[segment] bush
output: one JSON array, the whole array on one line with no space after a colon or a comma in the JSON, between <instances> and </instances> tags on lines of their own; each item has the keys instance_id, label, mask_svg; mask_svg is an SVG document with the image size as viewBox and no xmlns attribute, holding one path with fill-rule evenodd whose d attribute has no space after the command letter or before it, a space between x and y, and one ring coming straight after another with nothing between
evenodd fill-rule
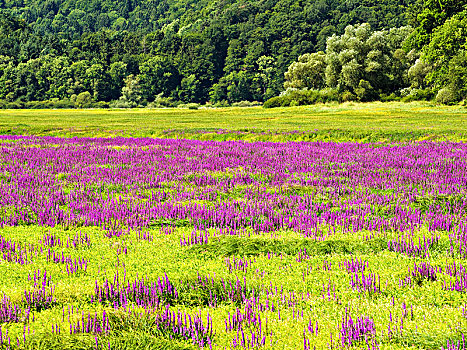
<instances>
[{"instance_id":1,"label":"bush","mask_svg":"<svg viewBox=\"0 0 467 350\"><path fill-rule=\"evenodd\" d=\"M357 100L357 96L355 96L352 92L348 91L344 91L341 96L341 102L348 102L355 101Z\"/></svg>"},{"instance_id":2,"label":"bush","mask_svg":"<svg viewBox=\"0 0 467 350\"><path fill-rule=\"evenodd\" d=\"M76 97L76 99L75 106L78 108L85 108L90 107L92 100L92 98L90 92L86 91L81 93Z\"/></svg>"},{"instance_id":3,"label":"bush","mask_svg":"<svg viewBox=\"0 0 467 350\"><path fill-rule=\"evenodd\" d=\"M74 108L75 104L71 100L65 99L61 100L57 99L50 99L52 100L38 101L29 101L27 102L17 101L13 103L5 104L3 108L16 108L37 109L63 109ZM1 102L0 104L0 109L2 107Z\"/></svg>"},{"instance_id":4,"label":"bush","mask_svg":"<svg viewBox=\"0 0 467 350\"><path fill-rule=\"evenodd\" d=\"M5 105L5 109L21 109L25 108L25 105L23 101L17 100L18 101L11 102L7 102Z\"/></svg>"},{"instance_id":5,"label":"bush","mask_svg":"<svg viewBox=\"0 0 467 350\"><path fill-rule=\"evenodd\" d=\"M153 102L147 105L148 108L163 108L176 107L177 103L170 97L164 97L162 93L159 93L155 98Z\"/></svg>"},{"instance_id":6,"label":"bush","mask_svg":"<svg viewBox=\"0 0 467 350\"><path fill-rule=\"evenodd\" d=\"M421 101L422 100L429 101L433 99L434 97L434 93L432 89L418 89L417 91L417 95Z\"/></svg>"},{"instance_id":7,"label":"bush","mask_svg":"<svg viewBox=\"0 0 467 350\"><path fill-rule=\"evenodd\" d=\"M339 100L339 94L337 90L335 89L329 88L325 88L327 89L320 90L321 100L320 102L324 102L322 103L329 102L338 102Z\"/></svg>"},{"instance_id":8,"label":"bush","mask_svg":"<svg viewBox=\"0 0 467 350\"><path fill-rule=\"evenodd\" d=\"M177 106L180 108L185 108L193 110L196 110L201 106L197 103L188 103L186 104L181 104Z\"/></svg>"},{"instance_id":9,"label":"bush","mask_svg":"<svg viewBox=\"0 0 467 350\"><path fill-rule=\"evenodd\" d=\"M31 103L33 104L32 108L37 109L50 109L50 107L51 103L48 101L35 101ZM28 105L32 102L28 102L26 103L25 104L25 108L29 108L29 106Z\"/></svg>"},{"instance_id":10,"label":"bush","mask_svg":"<svg viewBox=\"0 0 467 350\"><path fill-rule=\"evenodd\" d=\"M230 105L228 101L226 100L222 100L220 101L215 103L214 106L214 107L218 108L229 107Z\"/></svg>"},{"instance_id":11,"label":"bush","mask_svg":"<svg viewBox=\"0 0 467 350\"><path fill-rule=\"evenodd\" d=\"M377 98L377 95L369 82L365 80L360 80L358 87L355 89L355 93L359 101L364 102L372 101L373 100Z\"/></svg>"},{"instance_id":12,"label":"bush","mask_svg":"<svg viewBox=\"0 0 467 350\"><path fill-rule=\"evenodd\" d=\"M436 97L436 102L442 104L451 105L457 102L457 96L454 90L450 87L446 87L438 91L438 93Z\"/></svg>"},{"instance_id":13,"label":"bush","mask_svg":"<svg viewBox=\"0 0 467 350\"><path fill-rule=\"evenodd\" d=\"M67 99L63 99L65 100L59 100L54 103L54 107L53 108L61 109L65 109L74 108L74 103Z\"/></svg>"},{"instance_id":14,"label":"bush","mask_svg":"<svg viewBox=\"0 0 467 350\"><path fill-rule=\"evenodd\" d=\"M109 108L110 104L107 102L103 101L99 101L94 103L91 105L91 107L96 108Z\"/></svg>"},{"instance_id":15,"label":"bush","mask_svg":"<svg viewBox=\"0 0 467 350\"><path fill-rule=\"evenodd\" d=\"M467 98L467 50L461 50L449 63L449 70L448 77L447 81L452 90L456 92L456 100L462 100Z\"/></svg>"},{"instance_id":16,"label":"bush","mask_svg":"<svg viewBox=\"0 0 467 350\"><path fill-rule=\"evenodd\" d=\"M392 93L389 95L383 93L383 94L380 95L380 101L383 102L400 101L401 99L401 97L396 95L395 93Z\"/></svg>"},{"instance_id":17,"label":"bush","mask_svg":"<svg viewBox=\"0 0 467 350\"><path fill-rule=\"evenodd\" d=\"M257 106L261 105L261 103L257 101L239 101L241 102L236 102L231 105L234 107L250 107Z\"/></svg>"},{"instance_id":18,"label":"bush","mask_svg":"<svg viewBox=\"0 0 467 350\"><path fill-rule=\"evenodd\" d=\"M263 105L264 108L273 108L282 107L284 102L285 98L281 96L276 96L266 101Z\"/></svg>"},{"instance_id":19,"label":"bush","mask_svg":"<svg viewBox=\"0 0 467 350\"><path fill-rule=\"evenodd\" d=\"M109 105L110 108L130 108L135 107L132 102L130 102L119 99L120 100L115 100L110 102Z\"/></svg>"},{"instance_id":20,"label":"bush","mask_svg":"<svg viewBox=\"0 0 467 350\"><path fill-rule=\"evenodd\" d=\"M434 95L432 90L430 89L421 89L411 88L401 89L401 94L402 98L400 99L404 102L421 101L428 101L433 99Z\"/></svg>"},{"instance_id":21,"label":"bush","mask_svg":"<svg viewBox=\"0 0 467 350\"><path fill-rule=\"evenodd\" d=\"M267 108L283 107L309 105L317 103L324 103L334 101L338 101L338 95L337 91L332 89L316 90L305 90L289 89L279 96L274 97L266 101L263 106Z\"/></svg>"},{"instance_id":22,"label":"bush","mask_svg":"<svg viewBox=\"0 0 467 350\"><path fill-rule=\"evenodd\" d=\"M49 109L53 108L53 103L54 102L46 100L48 101L31 101L27 102L24 104L24 108L31 109Z\"/></svg>"},{"instance_id":23,"label":"bush","mask_svg":"<svg viewBox=\"0 0 467 350\"><path fill-rule=\"evenodd\" d=\"M13 102L8 102L0 100L0 109L18 109L22 108L29 109L66 109L75 108L76 102L74 102L70 99L66 99L60 100L54 97L54 99L42 101L32 101L24 102L20 100ZM101 108L108 108L110 103L102 101L98 102L92 103L87 104L86 107ZM77 96L74 97L75 101Z\"/></svg>"}]
</instances>

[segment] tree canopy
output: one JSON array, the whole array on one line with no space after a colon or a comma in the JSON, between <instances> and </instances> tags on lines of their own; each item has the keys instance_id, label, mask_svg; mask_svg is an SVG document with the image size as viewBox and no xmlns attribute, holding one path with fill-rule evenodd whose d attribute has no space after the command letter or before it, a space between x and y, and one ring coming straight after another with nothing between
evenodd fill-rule
<instances>
[{"instance_id":1,"label":"tree canopy","mask_svg":"<svg viewBox=\"0 0 467 350\"><path fill-rule=\"evenodd\" d=\"M449 33L466 27L461 14L467 0L384 0L377 2L369 0L85 0L0 0L0 100L12 102L44 101L54 99L75 101L80 94L88 92L92 101L120 101L131 90L137 89L140 98L130 103L155 103L163 98L187 102L232 103L245 100L264 101L280 93L284 87L318 89L328 86L355 92L361 83L377 91L391 92L406 86L409 78L397 74L410 68L408 55L412 49L424 52L423 67L438 67L447 72L452 55L447 51L466 47L461 38L452 38ZM402 41L408 35L411 41L404 46L404 55L400 50ZM431 74L428 79L444 82L446 78ZM358 37L355 42L345 42L345 34ZM416 30L411 34L406 31L408 21ZM446 57L438 63L438 51L443 51ZM422 69L412 69L412 73L426 72ZM348 34L350 26L357 32ZM341 52L339 45L349 46ZM436 57L436 63L429 57ZM455 59L460 62L462 55Z\"/></svg>"}]
</instances>

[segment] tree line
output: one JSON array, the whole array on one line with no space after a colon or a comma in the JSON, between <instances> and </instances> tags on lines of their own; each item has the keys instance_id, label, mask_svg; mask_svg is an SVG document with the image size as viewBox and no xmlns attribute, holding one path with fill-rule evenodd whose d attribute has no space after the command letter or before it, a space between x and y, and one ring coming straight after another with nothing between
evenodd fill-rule
<instances>
[{"instance_id":1,"label":"tree line","mask_svg":"<svg viewBox=\"0 0 467 350\"><path fill-rule=\"evenodd\" d=\"M400 98L404 94L427 98L441 94L446 101L463 99L465 88L465 19L466 0L383 0L376 5L371 0L260 0L256 1L133 0L104 1L92 0L73 1L69 0L0 0L0 107L72 107L103 106L128 107L149 105L156 106L172 106L182 103L207 103L225 105L246 101L273 101L283 105L309 103L311 94L317 99L360 100ZM279 96L290 102L277 102Z\"/></svg>"}]
</instances>

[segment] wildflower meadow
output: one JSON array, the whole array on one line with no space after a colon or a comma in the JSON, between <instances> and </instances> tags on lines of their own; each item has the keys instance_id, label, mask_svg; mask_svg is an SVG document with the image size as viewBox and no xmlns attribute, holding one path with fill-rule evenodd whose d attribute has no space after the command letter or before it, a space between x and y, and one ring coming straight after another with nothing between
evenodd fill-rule
<instances>
[{"instance_id":1,"label":"wildflower meadow","mask_svg":"<svg viewBox=\"0 0 467 350\"><path fill-rule=\"evenodd\" d=\"M425 349L466 350L464 335L467 331L467 144L453 141L345 142L260 142L116 137L109 138L6 135L0 137L0 349Z\"/></svg>"}]
</instances>

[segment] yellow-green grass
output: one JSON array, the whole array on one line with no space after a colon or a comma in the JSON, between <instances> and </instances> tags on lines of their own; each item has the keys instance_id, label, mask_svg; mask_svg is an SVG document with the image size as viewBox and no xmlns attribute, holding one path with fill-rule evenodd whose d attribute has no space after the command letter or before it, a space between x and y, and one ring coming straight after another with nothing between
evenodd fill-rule
<instances>
[{"instance_id":1,"label":"yellow-green grass","mask_svg":"<svg viewBox=\"0 0 467 350\"><path fill-rule=\"evenodd\" d=\"M35 321L30 324L31 332L35 331L28 344L22 345L18 348L34 348L35 337L53 337L51 330L53 325L60 324L64 334L56 339L57 344L46 342L53 349L74 349L73 341L80 339L83 343L78 349L92 349L93 335L67 337L69 322L61 314L72 306L80 312L71 318L75 323L82 311L86 313L102 310L103 306L90 303L89 298L94 288L95 280L112 279L116 272L132 281L139 276L153 281L166 273L175 284L178 280L200 275L233 280L245 278L251 286L276 286L284 289L285 296L293 291L299 300L296 307L289 307L273 296L274 303L279 306L281 313L268 311L262 313L263 323L267 317L268 330L274 334L268 337L265 349L301 349L303 330L310 320L319 322L319 333L315 336L307 335L317 349L327 349L332 332L335 342L339 343L339 330L345 308L350 309L352 315L367 315L375 320L382 349L439 349L449 339L455 339L467 329L467 321L462 315L463 296L459 292L443 290L442 280L413 287L399 287L399 279L404 279L414 262L423 261L384 250L375 253L365 252L354 252L353 258L366 260L369 264L368 272L380 274L383 293L372 296L352 290L349 284L350 275L338 265L351 256L347 253L323 254L312 254L308 260L297 262L297 254L278 254L269 258L261 253L245 256L245 260L251 259L251 265L246 272L234 270L230 273L225 263L225 254L205 254L191 247L180 247L179 241L182 236L190 234L191 228L178 227L171 235L165 235L156 229L148 230L155 237L152 242L138 239L137 235L133 232L123 238L105 238L101 230L96 228L66 229L62 227L48 228L31 226L3 228L2 234L5 238L35 245L44 233L53 234L63 241L79 232L86 232L91 238L92 246L74 248L54 247L55 251L90 260L88 271L68 276L63 265L46 262L44 257L37 257L32 264L21 265L2 262L0 266L0 289L16 302L21 302L22 292L31 285L27 278L38 269L47 270L52 276L58 303L56 307L35 314ZM216 307L175 305L173 310L182 309L193 315L200 311L205 316L209 311L216 332L214 349L228 349L236 332L225 331L224 319L236 310L236 306L228 303ZM10 336L22 338L24 324L3 325L3 331L8 328ZM444 266L450 259L443 253L433 254L430 262L436 266ZM291 232L277 232L278 240L296 239L298 234ZM403 318L403 335L398 330L403 313L402 302L408 306L408 316ZM361 240L362 233L341 237L351 241ZM114 338L101 338L100 342L108 343L125 344ZM394 335L390 339L386 331L391 316ZM128 254L118 254L118 247L124 244L128 247ZM335 288L336 298L327 296L327 287ZM271 235L259 235L257 239L269 240ZM324 261L332 266L330 270L322 269ZM224 237L213 239L214 244L224 242ZM127 342L131 343L130 338L136 338L129 329ZM264 291L260 296L260 302L266 301ZM351 349L367 348L362 345ZM135 328L134 333L143 331ZM323 297L323 285L326 289ZM112 313L112 307L106 307Z\"/></svg>"},{"instance_id":2,"label":"yellow-green grass","mask_svg":"<svg viewBox=\"0 0 467 350\"><path fill-rule=\"evenodd\" d=\"M376 102L370 103L322 104L317 105L271 109L265 109L261 107L241 108L202 108L197 110L181 109L100 109L68 110L0 110L0 134L29 134L67 136L137 136L170 137L180 136L210 139L236 139L281 141L286 140L307 140L311 138L301 135L283 136L286 132L297 131L314 134L312 138L322 140L351 141L381 141L405 139L448 139L457 141L467 140L467 108L462 106L439 106L426 102L403 103L397 102L385 103ZM216 131L220 129L235 131L250 131L245 135L225 134L220 136ZM264 130L269 135L258 135ZM168 136L166 130L173 130ZM277 133L281 135L270 135Z\"/></svg>"}]
</instances>

